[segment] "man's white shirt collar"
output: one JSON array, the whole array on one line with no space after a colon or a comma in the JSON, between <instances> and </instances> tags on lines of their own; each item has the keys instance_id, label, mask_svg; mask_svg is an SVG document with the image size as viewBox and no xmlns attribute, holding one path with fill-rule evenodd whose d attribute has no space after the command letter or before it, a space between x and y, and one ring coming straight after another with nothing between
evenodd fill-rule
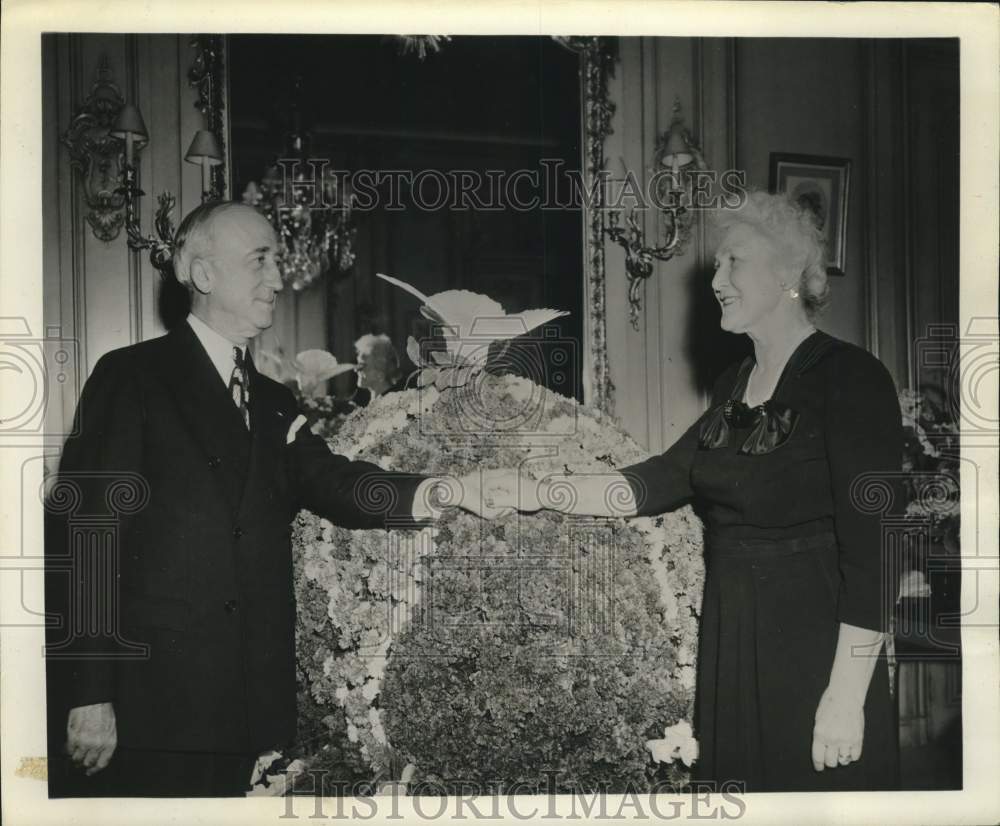
<instances>
[{"instance_id":1,"label":"man's white shirt collar","mask_svg":"<svg viewBox=\"0 0 1000 826\"><path fill-rule=\"evenodd\" d=\"M212 328L192 313L188 314L187 321L209 356L224 384L228 386L234 367L233 348L237 346ZM245 357L246 351L246 346L239 348Z\"/></svg>"}]
</instances>

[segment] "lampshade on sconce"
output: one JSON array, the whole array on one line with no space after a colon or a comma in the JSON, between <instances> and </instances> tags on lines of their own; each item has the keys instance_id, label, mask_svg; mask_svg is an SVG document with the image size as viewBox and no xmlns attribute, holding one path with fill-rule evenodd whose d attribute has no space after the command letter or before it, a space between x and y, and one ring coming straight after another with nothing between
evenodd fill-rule
<instances>
[{"instance_id":1,"label":"lampshade on sconce","mask_svg":"<svg viewBox=\"0 0 1000 826\"><path fill-rule=\"evenodd\" d=\"M137 106L131 103L127 103L122 106L110 134L125 141L130 135L137 145L141 146L148 142L148 132L142 116Z\"/></svg>"},{"instance_id":2,"label":"lampshade on sconce","mask_svg":"<svg viewBox=\"0 0 1000 826\"><path fill-rule=\"evenodd\" d=\"M125 158L128 165L133 163L135 150L140 149L148 143L148 133L142 116L137 106L131 103L125 103L122 107L111 131L110 135L125 141Z\"/></svg>"},{"instance_id":3,"label":"lampshade on sconce","mask_svg":"<svg viewBox=\"0 0 1000 826\"><path fill-rule=\"evenodd\" d=\"M211 166L221 164L223 160L220 146L216 135L207 129L197 131L185 156L186 162L202 164L206 163Z\"/></svg>"},{"instance_id":4,"label":"lampshade on sconce","mask_svg":"<svg viewBox=\"0 0 1000 826\"><path fill-rule=\"evenodd\" d=\"M217 136L209 130L198 130L184 158L187 162L200 165L202 172L202 184L203 200L210 197L211 189L211 167L223 163L222 153Z\"/></svg>"},{"instance_id":5,"label":"lampshade on sconce","mask_svg":"<svg viewBox=\"0 0 1000 826\"><path fill-rule=\"evenodd\" d=\"M675 173L691 164L695 159L683 125L681 121L675 120L671 125L667 138L661 162L662 166L671 169Z\"/></svg>"}]
</instances>

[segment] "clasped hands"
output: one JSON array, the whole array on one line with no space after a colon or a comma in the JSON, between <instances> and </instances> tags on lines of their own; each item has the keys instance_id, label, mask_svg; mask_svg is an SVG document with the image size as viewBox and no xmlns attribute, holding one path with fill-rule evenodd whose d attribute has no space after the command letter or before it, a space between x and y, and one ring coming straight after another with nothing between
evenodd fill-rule
<instances>
[{"instance_id":1,"label":"clasped hands","mask_svg":"<svg viewBox=\"0 0 1000 826\"><path fill-rule=\"evenodd\" d=\"M532 512L539 510L542 506L539 501L539 483L515 470L496 469L485 471L473 471L461 477L431 477L418 489L416 510L422 515L436 518L444 507L452 506L459 507L485 519L493 519L508 515L515 511Z\"/></svg>"}]
</instances>

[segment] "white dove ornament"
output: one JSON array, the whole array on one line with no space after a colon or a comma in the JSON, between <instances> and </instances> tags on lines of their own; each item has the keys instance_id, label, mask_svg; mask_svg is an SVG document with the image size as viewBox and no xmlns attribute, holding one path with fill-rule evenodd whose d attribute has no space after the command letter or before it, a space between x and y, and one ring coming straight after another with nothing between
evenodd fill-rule
<instances>
[{"instance_id":1,"label":"white dove ornament","mask_svg":"<svg viewBox=\"0 0 1000 826\"><path fill-rule=\"evenodd\" d=\"M419 345L411 336L408 340L407 352L412 361L423 368L418 379L418 387L433 382L439 390L466 384L471 377L485 367L491 343L515 338L555 319L570 314L566 311L547 309L534 309L508 315L499 303L486 296L466 290L449 290L429 296L403 281L381 273L375 273L378 277L412 294L422 302L421 315L440 326L447 351L432 351L430 355L433 361L429 362L421 357Z\"/></svg>"}]
</instances>

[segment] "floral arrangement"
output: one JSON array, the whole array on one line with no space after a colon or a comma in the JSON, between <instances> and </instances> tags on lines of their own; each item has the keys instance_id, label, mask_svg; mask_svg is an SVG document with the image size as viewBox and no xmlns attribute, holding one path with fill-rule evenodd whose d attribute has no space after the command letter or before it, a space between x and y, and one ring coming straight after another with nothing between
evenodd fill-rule
<instances>
[{"instance_id":1,"label":"floral arrangement","mask_svg":"<svg viewBox=\"0 0 1000 826\"><path fill-rule=\"evenodd\" d=\"M959 433L958 425L948 412L946 403L942 396L931 388L925 388L923 393L904 389L899 397L903 420L904 438L903 472L908 474L906 484L908 497L907 518L930 522L933 538L941 543L949 553L958 553L960 504Z\"/></svg>"},{"instance_id":2,"label":"floral arrangement","mask_svg":"<svg viewBox=\"0 0 1000 826\"><path fill-rule=\"evenodd\" d=\"M547 785L555 771L561 789L641 788L656 780L683 783L697 750L691 727L703 569L700 522L688 508L656 519L580 519L548 512L484 521L457 509L420 531L348 531L303 510L293 525L298 613L297 640L300 684L308 699L299 715L313 739L305 764L329 766L328 750L337 750L336 769L388 781L404 774L446 790L459 779L526 791ZM330 442L333 451L395 470L460 476L476 468L526 467L531 474L607 472L644 459L647 454L610 418L522 378L481 372L460 386L426 386L384 396L345 418Z\"/></svg>"},{"instance_id":3,"label":"floral arrangement","mask_svg":"<svg viewBox=\"0 0 1000 826\"><path fill-rule=\"evenodd\" d=\"M919 543L907 547L906 555L901 561L900 597L930 597L932 590L927 578L927 553L958 556L960 543L959 432L957 424L949 414L942 394L931 387L925 387L921 393L904 388L899 395L904 433L903 470L905 475L906 517L917 529L929 532L930 546ZM947 570L938 571L935 588L941 601L954 601L958 600L959 584Z\"/></svg>"}]
</instances>

